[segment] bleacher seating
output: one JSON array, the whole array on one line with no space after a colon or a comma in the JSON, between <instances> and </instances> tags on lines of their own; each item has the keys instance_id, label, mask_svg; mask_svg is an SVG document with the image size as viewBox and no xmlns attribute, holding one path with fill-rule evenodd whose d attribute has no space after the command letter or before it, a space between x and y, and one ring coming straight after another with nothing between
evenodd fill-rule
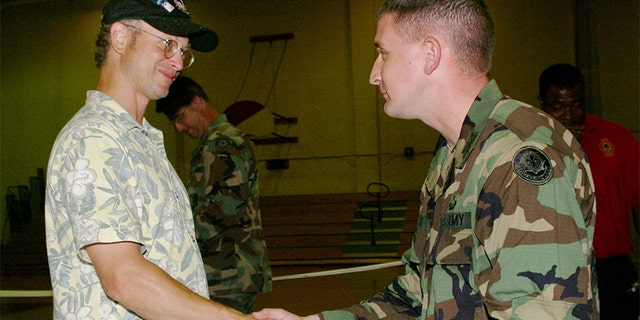
<instances>
[{"instance_id":1,"label":"bleacher seating","mask_svg":"<svg viewBox=\"0 0 640 320\"><path fill-rule=\"evenodd\" d=\"M363 212L370 211L370 217L374 217L373 211L377 212L378 201L366 193L278 196L262 197L260 204L269 257L273 265L353 264L376 263L398 260L403 252L409 247L415 227L419 208L419 192L393 192L379 202L383 214L381 222L377 218L373 220L375 244L372 244L371 222ZM1 267L3 275L20 274L48 274L43 215L39 211L21 230L13 232L11 242L1 247Z\"/></svg>"},{"instance_id":2,"label":"bleacher seating","mask_svg":"<svg viewBox=\"0 0 640 320\"><path fill-rule=\"evenodd\" d=\"M399 259L401 255L410 245L417 219L419 206L419 191L414 192L392 192L380 202L366 193L282 196L262 197L260 204L269 257L272 265L303 264L358 264L390 261ZM376 210L378 202L384 214L379 222L377 218L373 221L375 244L372 243L371 222L366 215L361 215L362 207L366 211Z\"/></svg>"}]
</instances>

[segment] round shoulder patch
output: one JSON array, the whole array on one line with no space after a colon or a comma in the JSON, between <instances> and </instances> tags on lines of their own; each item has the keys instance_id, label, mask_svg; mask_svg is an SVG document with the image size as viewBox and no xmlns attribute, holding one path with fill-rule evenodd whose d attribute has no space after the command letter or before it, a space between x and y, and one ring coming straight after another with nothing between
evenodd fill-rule
<instances>
[{"instance_id":1,"label":"round shoulder patch","mask_svg":"<svg viewBox=\"0 0 640 320\"><path fill-rule=\"evenodd\" d=\"M512 165L514 171L521 179L535 185L542 185L550 181L553 176L553 170L550 160L546 154L536 147L528 146L529 147L524 147L517 151L513 158Z\"/></svg>"}]
</instances>

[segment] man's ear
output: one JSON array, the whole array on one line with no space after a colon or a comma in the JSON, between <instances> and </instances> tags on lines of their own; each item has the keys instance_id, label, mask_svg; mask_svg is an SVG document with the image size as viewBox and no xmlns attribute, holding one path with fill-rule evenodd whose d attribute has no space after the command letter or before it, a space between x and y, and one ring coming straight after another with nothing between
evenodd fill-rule
<instances>
[{"instance_id":1,"label":"man's ear","mask_svg":"<svg viewBox=\"0 0 640 320\"><path fill-rule=\"evenodd\" d=\"M546 104L544 99L543 96L538 95L538 99L539 105L542 110L545 110L545 106Z\"/></svg>"},{"instance_id":2,"label":"man's ear","mask_svg":"<svg viewBox=\"0 0 640 320\"><path fill-rule=\"evenodd\" d=\"M120 22L116 22L112 24L110 31L110 42L111 46L117 53L121 54L126 47L128 39L131 35L127 26Z\"/></svg>"},{"instance_id":3,"label":"man's ear","mask_svg":"<svg viewBox=\"0 0 640 320\"><path fill-rule=\"evenodd\" d=\"M205 101L204 100L202 97L196 95L196 96L193 97L191 103L192 105L197 107L198 108L202 107L203 106Z\"/></svg>"},{"instance_id":4,"label":"man's ear","mask_svg":"<svg viewBox=\"0 0 640 320\"><path fill-rule=\"evenodd\" d=\"M423 45L425 52L425 59L424 70L425 74L429 74L433 73L435 69L439 66L440 61L442 52L441 51L441 46L438 40L434 37L428 36L423 41Z\"/></svg>"}]
</instances>

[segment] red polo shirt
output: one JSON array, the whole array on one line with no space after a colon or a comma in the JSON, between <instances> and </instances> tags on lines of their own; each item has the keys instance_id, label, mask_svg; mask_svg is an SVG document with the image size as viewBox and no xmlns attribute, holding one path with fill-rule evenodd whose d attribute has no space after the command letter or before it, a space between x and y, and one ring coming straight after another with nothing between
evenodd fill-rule
<instances>
[{"instance_id":1,"label":"red polo shirt","mask_svg":"<svg viewBox=\"0 0 640 320\"><path fill-rule=\"evenodd\" d=\"M585 128L582 134L582 145L588 157L595 185L596 205L596 223L594 239L595 258L604 258L631 252L633 248L629 226L631 209L640 205L640 150L638 142L630 131L621 125L594 115L587 114L585 120Z\"/></svg>"}]
</instances>

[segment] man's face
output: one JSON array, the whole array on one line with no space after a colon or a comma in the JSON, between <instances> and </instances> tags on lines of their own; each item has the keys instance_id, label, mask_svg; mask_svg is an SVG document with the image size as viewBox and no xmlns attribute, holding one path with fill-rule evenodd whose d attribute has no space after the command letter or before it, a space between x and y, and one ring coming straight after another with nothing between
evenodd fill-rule
<instances>
[{"instance_id":1,"label":"man's face","mask_svg":"<svg viewBox=\"0 0 640 320\"><path fill-rule=\"evenodd\" d=\"M416 103L421 100L420 95L424 91L422 79L424 75L422 62L424 57L420 41L408 42L399 34L395 26L393 14L385 14L379 19L375 40L378 55L372 67L370 78L370 83L379 86L381 93L386 101L384 107L385 113L392 117L406 119L417 119L419 109Z\"/></svg>"},{"instance_id":2,"label":"man's face","mask_svg":"<svg viewBox=\"0 0 640 320\"><path fill-rule=\"evenodd\" d=\"M183 68L183 61L181 54L175 54L171 58L167 58L165 52L166 43L162 39L168 39L176 41L180 47L188 47L188 39L184 37L179 37L166 34L154 28L143 21L138 21L134 24L125 24L129 28L131 33L138 32L134 37L131 44L122 59L124 67L123 68L131 81L144 96L149 99L155 100L166 96L168 92L168 88Z\"/></svg>"},{"instance_id":3,"label":"man's face","mask_svg":"<svg viewBox=\"0 0 640 320\"><path fill-rule=\"evenodd\" d=\"M207 124L205 119L197 109L197 106L191 105L181 107L176 113L176 116L173 123L175 128L177 132L183 132L187 134L191 137L197 139L203 136L209 124Z\"/></svg>"},{"instance_id":4,"label":"man's face","mask_svg":"<svg viewBox=\"0 0 640 320\"><path fill-rule=\"evenodd\" d=\"M571 130L575 127L583 127L585 115L585 90L583 85L580 84L570 89L551 86L547 91L545 96L541 98L542 109L562 123L569 129Z\"/></svg>"}]
</instances>

